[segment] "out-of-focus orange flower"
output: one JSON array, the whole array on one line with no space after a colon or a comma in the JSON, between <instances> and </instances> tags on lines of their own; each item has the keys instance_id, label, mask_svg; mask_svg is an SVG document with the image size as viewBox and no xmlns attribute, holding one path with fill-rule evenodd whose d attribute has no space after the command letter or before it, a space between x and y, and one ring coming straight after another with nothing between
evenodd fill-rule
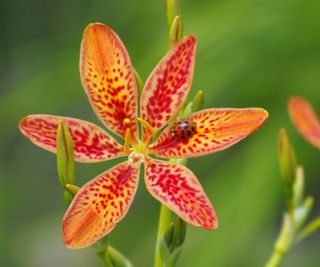
<instances>
[{"instance_id":1,"label":"out-of-focus orange flower","mask_svg":"<svg viewBox=\"0 0 320 267\"><path fill-rule=\"evenodd\" d=\"M309 142L317 148L320 149L320 121L316 113L310 103L301 97L297 96L294 96L290 98L288 106L290 115L293 122L296 128L301 135Z\"/></svg>"}]
</instances>

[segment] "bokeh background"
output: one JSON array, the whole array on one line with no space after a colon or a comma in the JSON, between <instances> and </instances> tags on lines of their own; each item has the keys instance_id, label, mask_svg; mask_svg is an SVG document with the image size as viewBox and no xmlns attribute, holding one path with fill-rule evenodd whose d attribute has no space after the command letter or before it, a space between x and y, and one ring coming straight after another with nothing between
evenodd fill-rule
<instances>
[{"instance_id":1,"label":"bokeh background","mask_svg":"<svg viewBox=\"0 0 320 267\"><path fill-rule=\"evenodd\" d=\"M217 267L262 266L269 256L281 222L284 201L277 160L277 138L280 127L285 127L296 150L299 162L305 168L307 193L316 196L313 218L320 213L320 179L319 152L301 138L291 124L287 111L287 100L292 95L300 95L309 100L320 114L320 2L309 0L181 0L186 33L194 33L198 39L196 70L191 96L199 89L205 91L205 107L265 107L271 114L266 124L256 133L230 149L213 155L190 160L189 166L199 178L218 212L221 225L217 231L211 232L189 226L185 245L178 266L195 267ZM28 114L41 113L71 116L88 120L101 125L89 105L80 82L78 67L80 42L83 30L88 23L98 21L108 24L120 35L130 54L134 65L144 80L167 50L167 31L163 5L163 1L133 0L127 1L93 0L32 0L26 1L13 0L0 2L0 130L0 267L102 266L91 249L73 251L66 249L62 243L60 222L65 210L61 188L57 180L55 156L32 145L17 129L19 119ZM131 259L136 266L152 266L158 219L159 204L147 193L142 179L134 202L127 216L110 235L111 242ZM320 236L319 232L294 248L284 262L283 267L319 266L320 258L319 252ZM76 164L77 183L81 185L113 165L114 161L95 164Z\"/></svg>"}]
</instances>

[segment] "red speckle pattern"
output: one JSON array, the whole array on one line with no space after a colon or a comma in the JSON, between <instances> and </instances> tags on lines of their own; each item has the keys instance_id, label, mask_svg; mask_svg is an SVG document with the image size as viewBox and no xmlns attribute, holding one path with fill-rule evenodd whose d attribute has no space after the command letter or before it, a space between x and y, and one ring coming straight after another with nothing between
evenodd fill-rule
<instances>
[{"instance_id":1,"label":"red speckle pattern","mask_svg":"<svg viewBox=\"0 0 320 267\"><path fill-rule=\"evenodd\" d=\"M63 237L66 246L72 248L81 248L89 246L107 234L115 227L116 223L122 219L126 214L133 200L138 184L139 172L139 168L132 168L127 161L118 165L100 175L82 187L75 197L64 217L62 222L63 230Z\"/></svg>"},{"instance_id":2,"label":"red speckle pattern","mask_svg":"<svg viewBox=\"0 0 320 267\"><path fill-rule=\"evenodd\" d=\"M150 161L146 164L145 175L146 184L149 191L154 197L177 214L187 222L195 226L200 226L207 229L215 229L217 226L217 216L209 200L199 182L193 173L189 169L182 165L156 160L148 160Z\"/></svg>"},{"instance_id":3,"label":"red speckle pattern","mask_svg":"<svg viewBox=\"0 0 320 267\"><path fill-rule=\"evenodd\" d=\"M26 117L20 121L19 126L22 133L31 140L34 144L51 152L56 153L56 138L58 126L61 121L64 121L69 130L72 137L74 149L74 156L76 161L83 162L95 162L102 161L124 155L122 146L101 128L89 122L72 118L49 115L31 115Z\"/></svg>"},{"instance_id":4,"label":"red speckle pattern","mask_svg":"<svg viewBox=\"0 0 320 267\"><path fill-rule=\"evenodd\" d=\"M136 123L137 109L137 86L133 69L129 56L123 44L118 36L110 28L103 24L95 23L97 24L90 24L85 30L81 46L80 70L82 83L85 89L91 104L98 117L104 122L107 127L124 138L125 136L126 126L123 125L123 121L126 117L132 121L129 126L134 137L137 138L137 127Z\"/></svg>"},{"instance_id":5,"label":"red speckle pattern","mask_svg":"<svg viewBox=\"0 0 320 267\"><path fill-rule=\"evenodd\" d=\"M311 105L307 101L300 97L292 97L289 102L289 110L291 118L295 126L299 132L303 137L317 148L320 149L320 121L316 113Z\"/></svg>"},{"instance_id":6,"label":"red speckle pattern","mask_svg":"<svg viewBox=\"0 0 320 267\"><path fill-rule=\"evenodd\" d=\"M179 111L183 104L191 86L193 76L196 50L196 40L194 36L188 36L181 41L166 54L150 75L146 83L141 96L141 117L145 120L155 129L160 129L165 126L178 111ZM148 131L145 127L143 131Z\"/></svg>"},{"instance_id":7,"label":"red speckle pattern","mask_svg":"<svg viewBox=\"0 0 320 267\"><path fill-rule=\"evenodd\" d=\"M190 138L183 140L174 137L171 133L171 128L167 127L160 135L158 139L150 147L151 152L161 157L170 157L174 158L179 157L193 157L211 153L225 149L238 142L259 128L267 118L268 114L265 110L257 108L235 109L225 109L206 109L193 114L189 117L191 121L195 123L196 127L196 131Z\"/></svg>"}]
</instances>

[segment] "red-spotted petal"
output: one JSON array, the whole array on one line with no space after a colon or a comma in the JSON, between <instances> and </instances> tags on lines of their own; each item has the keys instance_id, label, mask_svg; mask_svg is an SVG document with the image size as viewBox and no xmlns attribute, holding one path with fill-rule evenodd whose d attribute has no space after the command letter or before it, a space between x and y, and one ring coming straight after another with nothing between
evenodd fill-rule
<instances>
[{"instance_id":1,"label":"red-spotted petal","mask_svg":"<svg viewBox=\"0 0 320 267\"><path fill-rule=\"evenodd\" d=\"M145 179L147 187L152 196L176 213L187 222L195 226L199 226L208 229L214 229L218 226L216 214L209 200L199 182L193 173L189 169L182 165L156 160L150 160L147 161L145 171Z\"/></svg>"},{"instance_id":2,"label":"red-spotted petal","mask_svg":"<svg viewBox=\"0 0 320 267\"><path fill-rule=\"evenodd\" d=\"M64 243L67 247L76 249L86 247L92 244L110 232L115 227L117 222L121 220L126 214L132 202L137 188L139 175L139 168L132 168L127 161L118 165L100 175L82 187L75 197L64 217L62 222Z\"/></svg>"},{"instance_id":3,"label":"red-spotted petal","mask_svg":"<svg viewBox=\"0 0 320 267\"><path fill-rule=\"evenodd\" d=\"M267 118L268 114L265 110L257 108L235 109L226 108L228 109L208 109L200 111L191 115L189 121L195 125L195 129L194 133L190 128L191 133L191 137L184 139L181 138L179 131L187 132L185 129L174 129L168 127L164 130L156 141L150 147L150 152L162 157L193 157L211 153L225 149L238 142L259 128ZM175 134L173 130L179 133ZM187 134L184 135L186 138Z\"/></svg>"},{"instance_id":4,"label":"red-spotted petal","mask_svg":"<svg viewBox=\"0 0 320 267\"><path fill-rule=\"evenodd\" d=\"M178 43L171 49L168 52L152 72L147 80L141 96L141 116L146 121L155 129L160 129L166 125L179 110L182 106L185 100L191 85L193 76L196 50L196 39L192 36L188 36ZM147 131L146 127L143 131Z\"/></svg>"},{"instance_id":5,"label":"red-spotted petal","mask_svg":"<svg viewBox=\"0 0 320 267\"><path fill-rule=\"evenodd\" d=\"M94 110L98 116L105 124L110 129L124 138L127 126L124 126L123 121L126 117L131 121L128 125L131 129L132 134L136 137L137 133L136 117L137 115L137 86L133 69L128 53L117 34L113 32L110 28L103 24L95 23L88 26L84 33L81 46L81 55L80 64L81 80L88 96L90 102Z\"/></svg>"},{"instance_id":6,"label":"red-spotted petal","mask_svg":"<svg viewBox=\"0 0 320 267\"><path fill-rule=\"evenodd\" d=\"M20 121L19 126L22 133L27 137L36 145L49 151L55 153L56 151L56 138L59 122L64 121L71 134L74 148L74 156L76 161L83 162L94 162L103 161L123 155L123 147L107 133L99 127L89 122L82 120L72 118L49 115L44 115L31 115L24 118Z\"/></svg>"},{"instance_id":7,"label":"red-spotted petal","mask_svg":"<svg viewBox=\"0 0 320 267\"><path fill-rule=\"evenodd\" d=\"M292 97L289 102L289 111L293 122L300 134L308 141L320 150L320 121L311 105L307 101L300 97Z\"/></svg>"}]
</instances>

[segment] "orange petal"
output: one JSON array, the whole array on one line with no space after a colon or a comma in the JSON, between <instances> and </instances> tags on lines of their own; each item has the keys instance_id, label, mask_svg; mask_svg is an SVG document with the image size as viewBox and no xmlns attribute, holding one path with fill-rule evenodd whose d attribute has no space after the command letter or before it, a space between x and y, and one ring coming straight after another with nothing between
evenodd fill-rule
<instances>
[{"instance_id":1,"label":"orange petal","mask_svg":"<svg viewBox=\"0 0 320 267\"><path fill-rule=\"evenodd\" d=\"M180 109L184 102L191 86L193 76L196 50L196 39L192 36L188 36L174 46L163 58L150 75L146 83L141 96L141 117L145 120L156 130L160 129L165 126ZM148 135L148 129L144 128L145 135Z\"/></svg>"},{"instance_id":2,"label":"orange petal","mask_svg":"<svg viewBox=\"0 0 320 267\"><path fill-rule=\"evenodd\" d=\"M307 101L300 97L292 97L289 101L289 111L292 120L299 133L308 141L320 150L320 121L311 105Z\"/></svg>"},{"instance_id":3,"label":"orange petal","mask_svg":"<svg viewBox=\"0 0 320 267\"><path fill-rule=\"evenodd\" d=\"M226 108L228 109L208 109L200 111L191 115L190 119L196 126L196 131L191 137L185 140L178 139L179 137L172 135L170 126L164 130L156 141L150 147L151 152L161 157L193 157L211 153L225 149L238 142L259 128L267 118L268 114L265 110L257 108L235 109Z\"/></svg>"},{"instance_id":4,"label":"orange petal","mask_svg":"<svg viewBox=\"0 0 320 267\"><path fill-rule=\"evenodd\" d=\"M185 221L195 226L199 226L208 229L213 229L217 228L217 216L209 200L199 182L193 173L189 169L182 165L156 160L150 160L147 161L145 171L145 179L147 187L152 196L176 213Z\"/></svg>"},{"instance_id":5,"label":"orange petal","mask_svg":"<svg viewBox=\"0 0 320 267\"><path fill-rule=\"evenodd\" d=\"M83 162L94 162L103 161L123 155L123 150L122 146L101 128L89 122L82 120L72 118L49 115L44 115L31 115L24 118L20 121L19 126L22 133L27 137L36 145L49 151L55 153L56 151L56 136L59 122L64 121L71 134L74 148L74 156L76 161Z\"/></svg>"},{"instance_id":6,"label":"orange petal","mask_svg":"<svg viewBox=\"0 0 320 267\"><path fill-rule=\"evenodd\" d=\"M84 185L75 197L65 215L62 222L64 243L67 247L75 249L87 247L95 242L110 232L115 227L117 222L121 220L126 214L133 200L138 184L139 168L132 168L127 161L118 165L96 177L96 178Z\"/></svg>"},{"instance_id":7,"label":"orange petal","mask_svg":"<svg viewBox=\"0 0 320 267\"><path fill-rule=\"evenodd\" d=\"M137 127L136 123L137 109L137 86L133 69L130 59L125 47L116 33L113 32L110 28L103 24L95 23L88 26L84 33L81 46L80 64L81 80L93 108L97 115L105 124L110 129L124 138L127 126L123 126L123 121L126 117L131 121L128 126L135 137L137 136Z\"/></svg>"}]
</instances>

